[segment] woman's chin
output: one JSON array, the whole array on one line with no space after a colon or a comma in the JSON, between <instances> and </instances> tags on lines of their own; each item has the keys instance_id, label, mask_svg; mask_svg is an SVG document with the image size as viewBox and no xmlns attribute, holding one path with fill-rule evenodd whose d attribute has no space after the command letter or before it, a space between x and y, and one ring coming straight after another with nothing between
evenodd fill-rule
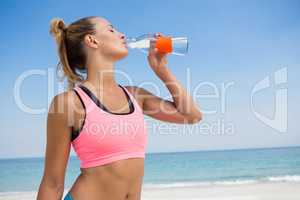
<instances>
[{"instance_id":1,"label":"woman's chin","mask_svg":"<svg viewBox=\"0 0 300 200\"><path fill-rule=\"evenodd\" d=\"M125 58L128 54L128 50L129 49L125 48L123 49L119 51L118 52L116 56L118 61L119 60Z\"/></svg>"}]
</instances>

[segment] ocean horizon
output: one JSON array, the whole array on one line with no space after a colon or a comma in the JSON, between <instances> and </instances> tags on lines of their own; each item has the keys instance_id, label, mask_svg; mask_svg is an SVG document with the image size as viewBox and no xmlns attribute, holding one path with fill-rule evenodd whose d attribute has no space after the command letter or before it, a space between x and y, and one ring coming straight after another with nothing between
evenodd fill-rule
<instances>
[{"instance_id":1,"label":"ocean horizon","mask_svg":"<svg viewBox=\"0 0 300 200\"><path fill-rule=\"evenodd\" d=\"M229 185L235 185L264 182L300 182L300 147L278 147L274 148L239 149L225 150L174 152L147 153L145 160L145 172L143 184L143 188L164 188L194 186ZM42 177L44 166L44 157L32 157L30 158L10 158L0 159L0 197L22 192L37 191ZM70 156L67 168L65 182L65 188L70 188L80 172L79 161L76 156Z\"/></svg>"}]
</instances>

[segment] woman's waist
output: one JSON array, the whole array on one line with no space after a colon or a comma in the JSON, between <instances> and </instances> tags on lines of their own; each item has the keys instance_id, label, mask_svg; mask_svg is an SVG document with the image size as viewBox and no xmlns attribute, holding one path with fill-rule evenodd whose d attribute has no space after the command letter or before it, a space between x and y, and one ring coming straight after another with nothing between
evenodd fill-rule
<instances>
[{"instance_id":1,"label":"woman's waist","mask_svg":"<svg viewBox=\"0 0 300 200\"><path fill-rule=\"evenodd\" d=\"M112 180L113 182L126 183L132 183L136 181L140 181L143 178L144 174L144 158L130 158L128 159L118 160L111 163L98 166L94 167L85 168L81 168L81 175L86 181L99 182L101 185L103 182L107 182L107 180Z\"/></svg>"},{"instance_id":2,"label":"woman's waist","mask_svg":"<svg viewBox=\"0 0 300 200\"><path fill-rule=\"evenodd\" d=\"M94 194L102 197L107 195L111 197L114 196L116 197L111 199L124 199L120 197L123 197L127 195L138 194L142 187L143 178L144 174L144 159L140 158L132 158L118 161L108 164L100 166L88 168L81 169L81 174L79 175L71 189L72 193L78 196L79 194L82 195Z\"/></svg>"}]
</instances>

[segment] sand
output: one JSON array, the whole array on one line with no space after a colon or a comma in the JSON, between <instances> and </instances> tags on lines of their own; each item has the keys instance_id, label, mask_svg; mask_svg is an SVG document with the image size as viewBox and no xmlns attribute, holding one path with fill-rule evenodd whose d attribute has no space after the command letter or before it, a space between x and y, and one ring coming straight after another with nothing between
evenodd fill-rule
<instances>
[{"instance_id":1,"label":"sand","mask_svg":"<svg viewBox=\"0 0 300 200\"><path fill-rule=\"evenodd\" d=\"M231 185L218 185L196 186L189 186L169 187L165 188L153 187L143 187L142 192L142 200L198 200L202 199L207 200L300 200L300 182L284 182L272 183L266 182L268 183L254 183ZM36 192L32 191L30 192L14 192L0 193L0 200L34 200L36 197Z\"/></svg>"}]
</instances>

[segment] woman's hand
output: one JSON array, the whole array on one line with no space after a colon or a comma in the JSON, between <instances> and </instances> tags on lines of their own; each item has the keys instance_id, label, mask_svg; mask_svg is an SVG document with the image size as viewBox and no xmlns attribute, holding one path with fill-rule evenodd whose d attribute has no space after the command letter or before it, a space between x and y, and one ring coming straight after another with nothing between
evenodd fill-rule
<instances>
[{"instance_id":1,"label":"woman's hand","mask_svg":"<svg viewBox=\"0 0 300 200\"><path fill-rule=\"evenodd\" d=\"M153 71L158 75L163 72L166 71L167 67L167 53L160 53L156 47L156 42L155 40L151 40L150 43L150 47L148 55L148 62ZM163 36L163 35L159 33L155 35L156 37Z\"/></svg>"}]
</instances>

